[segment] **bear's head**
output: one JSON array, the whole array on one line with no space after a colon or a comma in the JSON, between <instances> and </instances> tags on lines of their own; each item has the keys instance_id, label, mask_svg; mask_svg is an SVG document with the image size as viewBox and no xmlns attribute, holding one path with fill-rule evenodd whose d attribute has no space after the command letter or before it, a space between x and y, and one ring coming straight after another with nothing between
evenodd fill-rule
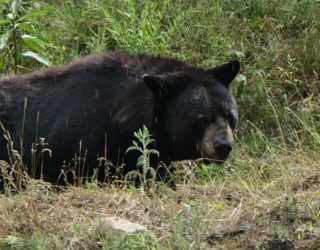
<instances>
[{"instance_id":1,"label":"bear's head","mask_svg":"<svg viewBox=\"0 0 320 250\"><path fill-rule=\"evenodd\" d=\"M161 150L166 152L172 160L192 159L203 158L219 163L227 159L233 147L234 143L233 133L234 133L238 119L237 107L234 99L229 90L229 85L239 72L240 63L235 60L215 68L209 69L190 69L190 72L186 71L173 72L157 75L144 75L143 79L147 86L151 89L156 100L157 116L157 122L162 132L162 137L165 137Z\"/></svg>"}]
</instances>

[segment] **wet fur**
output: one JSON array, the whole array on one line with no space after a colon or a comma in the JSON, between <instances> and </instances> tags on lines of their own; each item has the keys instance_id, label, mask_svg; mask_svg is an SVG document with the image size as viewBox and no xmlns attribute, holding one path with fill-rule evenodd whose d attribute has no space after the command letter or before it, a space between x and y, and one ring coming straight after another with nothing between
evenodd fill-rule
<instances>
[{"instance_id":1,"label":"wet fur","mask_svg":"<svg viewBox=\"0 0 320 250\"><path fill-rule=\"evenodd\" d=\"M53 156L45 165L44 175L46 180L53 182L57 180L63 161L72 162L72 158L79 150L79 141L82 140L82 148L88 150L84 174L90 176L98 165L97 158L103 156L107 150L107 156L115 165L127 162L127 172L135 167L136 155L132 154L125 155L125 150L131 145L133 133L146 124L156 141L156 148L161 150L161 160L168 163L176 157L166 150L168 139L164 129L165 124L157 119L164 107L161 102L157 102L152 92L141 79L144 74L154 75L175 73L183 86L178 86L186 88L189 82L200 84L206 87L214 77L204 70L174 59L145 55L134 56L124 52L115 51L105 54L95 54L80 59L66 66L54 67L18 76L8 76L0 79L0 101L1 107L0 120L11 133L16 149L19 144L19 139L22 132L23 101L28 98L24 133L24 152L26 163L30 166L30 153L31 146L35 141L36 127L39 126L38 137L44 137L49 144L48 146L53 152ZM0 159L8 160L6 149L6 139L0 138ZM38 111L40 115L39 124L35 123ZM37 169L37 178L41 174ZM189 80L197 77L197 81ZM107 149L103 146L107 144Z\"/></svg>"}]
</instances>

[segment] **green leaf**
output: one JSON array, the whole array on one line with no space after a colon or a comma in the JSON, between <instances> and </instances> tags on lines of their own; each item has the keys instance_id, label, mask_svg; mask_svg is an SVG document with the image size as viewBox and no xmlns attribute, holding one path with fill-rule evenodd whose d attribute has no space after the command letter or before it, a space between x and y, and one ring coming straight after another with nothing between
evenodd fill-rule
<instances>
[{"instance_id":1,"label":"green leaf","mask_svg":"<svg viewBox=\"0 0 320 250\"><path fill-rule=\"evenodd\" d=\"M51 44L44 41L39 38L33 36L27 35L26 34L21 36L22 39L31 40L35 41L37 44L47 47L53 48L55 47L51 45Z\"/></svg>"},{"instance_id":2,"label":"green leaf","mask_svg":"<svg viewBox=\"0 0 320 250\"><path fill-rule=\"evenodd\" d=\"M22 22L24 23L19 23L15 26L18 27L23 30L28 32L33 33L34 31L34 30L31 24L29 23L31 22Z\"/></svg>"},{"instance_id":3,"label":"green leaf","mask_svg":"<svg viewBox=\"0 0 320 250\"><path fill-rule=\"evenodd\" d=\"M154 154L158 156L159 156L159 151L154 149L150 149L149 152L150 154Z\"/></svg>"},{"instance_id":4,"label":"green leaf","mask_svg":"<svg viewBox=\"0 0 320 250\"><path fill-rule=\"evenodd\" d=\"M14 15L12 13L8 13L10 14L7 14L7 17L11 20L15 19L14 18Z\"/></svg>"},{"instance_id":5,"label":"green leaf","mask_svg":"<svg viewBox=\"0 0 320 250\"><path fill-rule=\"evenodd\" d=\"M134 180L138 177L139 173L136 171L135 170L128 172L125 176L125 178L131 180L129 179Z\"/></svg>"},{"instance_id":6,"label":"green leaf","mask_svg":"<svg viewBox=\"0 0 320 250\"><path fill-rule=\"evenodd\" d=\"M42 52L46 51L43 49L46 47L53 47L53 46L36 37L28 35L22 35L21 38L23 44L29 48L38 52L44 53Z\"/></svg>"},{"instance_id":7,"label":"green leaf","mask_svg":"<svg viewBox=\"0 0 320 250\"><path fill-rule=\"evenodd\" d=\"M14 236L9 235L5 237L4 242L8 245L12 246L15 245L20 241L21 241L21 238L19 238L15 236Z\"/></svg>"},{"instance_id":8,"label":"green leaf","mask_svg":"<svg viewBox=\"0 0 320 250\"><path fill-rule=\"evenodd\" d=\"M140 155L137 160L137 164L135 164L139 167L144 167L144 161L145 163L144 158L144 156L142 155Z\"/></svg>"},{"instance_id":9,"label":"green leaf","mask_svg":"<svg viewBox=\"0 0 320 250\"><path fill-rule=\"evenodd\" d=\"M15 0L13 1L12 1L11 5L13 17L15 18L16 15L20 6L22 1L20 0Z\"/></svg>"},{"instance_id":10,"label":"green leaf","mask_svg":"<svg viewBox=\"0 0 320 250\"><path fill-rule=\"evenodd\" d=\"M53 9L52 6L48 6L43 8L37 9L36 9L28 13L20 18L19 21L27 19L34 17L37 17L45 14L49 12Z\"/></svg>"},{"instance_id":11,"label":"green leaf","mask_svg":"<svg viewBox=\"0 0 320 250\"><path fill-rule=\"evenodd\" d=\"M2 35L0 37L0 50L4 48L8 43L8 42L10 39L12 32L12 30L10 30L8 31Z\"/></svg>"},{"instance_id":12,"label":"green leaf","mask_svg":"<svg viewBox=\"0 0 320 250\"><path fill-rule=\"evenodd\" d=\"M0 25L6 24L7 23L11 23L7 20L0 20Z\"/></svg>"},{"instance_id":13,"label":"green leaf","mask_svg":"<svg viewBox=\"0 0 320 250\"><path fill-rule=\"evenodd\" d=\"M44 53L45 51L44 46L43 46L38 43L36 39L28 38L27 39L26 37L21 39L21 43L26 47L40 53Z\"/></svg>"},{"instance_id":14,"label":"green leaf","mask_svg":"<svg viewBox=\"0 0 320 250\"><path fill-rule=\"evenodd\" d=\"M28 57L34 58L34 59L43 64L47 66L50 66L51 62L50 64L49 60L43 57L36 53L31 51L28 51L21 54L26 57Z\"/></svg>"},{"instance_id":15,"label":"green leaf","mask_svg":"<svg viewBox=\"0 0 320 250\"><path fill-rule=\"evenodd\" d=\"M152 168L147 169L149 170L149 173L151 177L152 178L156 176L156 171Z\"/></svg>"}]
</instances>

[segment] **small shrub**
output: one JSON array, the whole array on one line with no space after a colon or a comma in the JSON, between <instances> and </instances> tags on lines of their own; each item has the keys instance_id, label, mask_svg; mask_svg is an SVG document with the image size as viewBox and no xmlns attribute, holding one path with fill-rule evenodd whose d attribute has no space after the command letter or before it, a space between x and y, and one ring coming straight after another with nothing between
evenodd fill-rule
<instances>
[{"instance_id":1,"label":"small shrub","mask_svg":"<svg viewBox=\"0 0 320 250\"><path fill-rule=\"evenodd\" d=\"M131 151L138 151L140 155L137 160L137 166L139 170L135 170L130 172L125 177L132 180L139 178L141 184L142 190L147 190L150 186L154 186L155 182L156 173L154 169L150 165L150 156L153 155L159 156L159 152L157 150L147 148L155 141L151 137L151 135L148 130L146 126L143 126L143 129L139 129L139 131L134 133L134 137L138 140L133 140L133 146L129 147L126 152L127 153ZM141 169L142 173L139 171Z\"/></svg>"},{"instance_id":2,"label":"small shrub","mask_svg":"<svg viewBox=\"0 0 320 250\"><path fill-rule=\"evenodd\" d=\"M21 57L30 57L43 64L48 66L50 64L49 60L45 56L45 51L46 47L52 47L51 45L35 35L35 30L32 24L32 18L43 15L48 12L51 8L43 8L33 9L32 7L20 0L13 0L10 5L8 2L4 11L6 15L0 19L0 31L4 32L0 36L0 50L5 51L4 53L9 61L13 61L14 72L17 73Z\"/></svg>"},{"instance_id":3,"label":"small shrub","mask_svg":"<svg viewBox=\"0 0 320 250\"><path fill-rule=\"evenodd\" d=\"M136 250L153 250L158 249L156 246L155 240L150 236L142 232L138 232L136 233L128 234L124 233L106 240L104 241L102 249L105 250L119 249Z\"/></svg>"},{"instance_id":4,"label":"small shrub","mask_svg":"<svg viewBox=\"0 0 320 250\"><path fill-rule=\"evenodd\" d=\"M202 163L198 169L197 167L197 171L199 176L200 181L204 183L208 183L212 181L214 179L223 180L221 181L225 180L226 176L226 168L213 163L208 165L203 164Z\"/></svg>"}]
</instances>

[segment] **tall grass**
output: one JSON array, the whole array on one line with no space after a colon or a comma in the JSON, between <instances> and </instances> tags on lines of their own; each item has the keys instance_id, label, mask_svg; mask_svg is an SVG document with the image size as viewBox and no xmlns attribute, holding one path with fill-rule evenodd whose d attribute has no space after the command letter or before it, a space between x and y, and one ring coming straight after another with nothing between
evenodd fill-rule
<instances>
[{"instance_id":1,"label":"tall grass","mask_svg":"<svg viewBox=\"0 0 320 250\"><path fill-rule=\"evenodd\" d=\"M52 10L46 17L38 16L31 20L35 31L41 31L36 35L50 42L54 46L47 48L50 61L56 64L62 64L70 61L75 57L97 51L101 52L116 48L136 53L144 52L176 57L204 66L210 67L236 57L242 61L243 68L240 76L233 85L233 90L236 96L240 111L240 130L244 138L248 132L246 121L254 122L257 127L269 136L280 139L280 143L290 143L296 130L302 136L308 136L300 131L304 130L288 110L292 110L299 115L301 109L314 114L312 123L316 123L318 108L313 103L317 102L319 78L320 50L320 39L318 7L318 1L307 0L299 1L232 1L176 1L166 0L162 2L130 0L125 1L102 0L98 1L62 1L59 5L54 1L48 1L45 5L52 6ZM29 61L24 61L25 66L31 67ZM35 1L33 6L37 6Z\"/></svg>"},{"instance_id":2,"label":"tall grass","mask_svg":"<svg viewBox=\"0 0 320 250\"><path fill-rule=\"evenodd\" d=\"M145 52L175 57L206 67L214 66L235 57L241 60L242 66L240 74L233 84L232 89L238 103L240 118L237 136L238 144L250 144L250 150L244 154L260 155L262 151L275 152L279 150L295 151L303 148L318 149L317 136L320 132L319 119L319 87L320 41L318 1L307 0L299 1L268 1L264 0L254 1L179 1L166 0L161 2L132 0L120 1L110 0L88 1L81 1L48 1L39 5L36 1L28 1L27 10L31 13L39 9L51 10L45 17L41 15L31 16L29 21L33 28L34 36L42 38L53 45L47 48L48 59L55 64L64 64L79 56L93 52L103 52L109 49L121 49L135 53ZM21 66L31 68L39 66L21 58ZM12 56L8 50L1 50L0 54L3 58ZM2 13L6 13L10 0L2 6ZM0 31L5 32L6 26L1 24ZM8 68L3 66L0 70Z\"/></svg>"}]
</instances>

